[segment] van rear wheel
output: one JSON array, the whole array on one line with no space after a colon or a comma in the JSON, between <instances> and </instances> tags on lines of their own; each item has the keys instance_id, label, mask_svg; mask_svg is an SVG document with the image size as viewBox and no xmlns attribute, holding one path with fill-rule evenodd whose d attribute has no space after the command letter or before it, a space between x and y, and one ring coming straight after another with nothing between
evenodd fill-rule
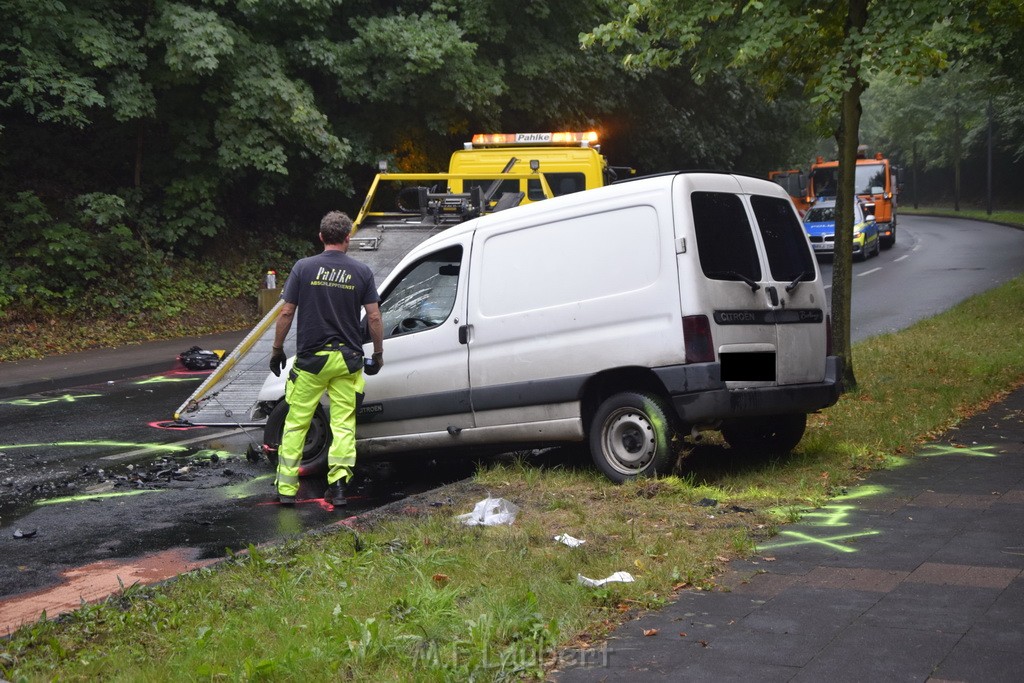
<instances>
[{"instance_id":1,"label":"van rear wheel","mask_svg":"<svg viewBox=\"0 0 1024 683\"><path fill-rule=\"evenodd\" d=\"M624 392L611 396L601 403L589 424L589 442L592 459L601 471L614 482L620 483L639 477L647 477L669 472L675 462L675 454L672 450L673 427L671 415L663 400L656 396L645 393Z\"/></svg>"},{"instance_id":2,"label":"van rear wheel","mask_svg":"<svg viewBox=\"0 0 1024 683\"><path fill-rule=\"evenodd\" d=\"M721 432L726 442L734 449L765 452L771 454L785 454L790 452L801 440L806 428L806 414L789 414L747 419L729 422L722 425Z\"/></svg>"},{"instance_id":3,"label":"van rear wheel","mask_svg":"<svg viewBox=\"0 0 1024 683\"><path fill-rule=\"evenodd\" d=\"M326 473L328 461L328 450L332 440L332 436L327 412L322 405L318 404L314 412L306 437L299 473L300 477L320 475ZM271 464L276 467L278 459L278 452L289 407L283 399L274 408L268 417L264 430L264 450Z\"/></svg>"}]
</instances>

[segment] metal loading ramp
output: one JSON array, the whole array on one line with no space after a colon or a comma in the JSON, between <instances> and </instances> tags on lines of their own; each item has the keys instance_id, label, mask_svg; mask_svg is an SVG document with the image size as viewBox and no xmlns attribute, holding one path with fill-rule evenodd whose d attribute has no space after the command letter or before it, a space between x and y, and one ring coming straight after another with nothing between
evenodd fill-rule
<instances>
[{"instance_id":1,"label":"metal loading ramp","mask_svg":"<svg viewBox=\"0 0 1024 683\"><path fill-rule=\"evenodd\" d=\"M257 405L257 397L269 372L269 362L275 334L275 323L282 301L278 302L257 325L222 361L218 367L175 412L175 419L195 425L212 426L253 426L265 424L265 417L254 418L253 414ZM295 354L294 332L290 331L285 343L285 353L290 356Z\"/></svg>"}]
</instances>

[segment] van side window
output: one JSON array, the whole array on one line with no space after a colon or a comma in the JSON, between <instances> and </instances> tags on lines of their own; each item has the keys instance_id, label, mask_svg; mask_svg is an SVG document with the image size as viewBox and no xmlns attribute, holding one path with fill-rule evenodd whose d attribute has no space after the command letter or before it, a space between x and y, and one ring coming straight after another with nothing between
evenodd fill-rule
<instances>
[{"instance_id":1,"label":"van side window","mask_svg":"<svg viewBox=\"0 0 1024 683\"><path fill-rule=\"evenodd\" d=\"M691 202L700 263L704 274L711 279L742 281L746 279L757 281L761 280L761 270L754 240L746 213L739 196L727 193L709 192L692 192Z\"/></svg>"},{"instance_id":2,"label":"van side window","mask_svg":"<svg viewBox=\"0 0 1024 683\"><path fill-rule=\"evenodd\" d=\"M811 280L815 279L815 270L810 252L807 248L803 229L792 208L790 201L785 199L754 195L751 199L751 204L765 246L772 278L778 281Z\"/></svg>"},{"instance_id":3,"label":"van side window","mask_svg":"<svg viewBox=\"0 0 1024 683\"><path fill-rule=\"evenodd\" d=\"M452 312L456 299L462 254L462 246L454 246L431 254L410 265L400 277L394 280L382 296L380 306L383 322L385 338L402 335L438 326L444 322Z\"/></svg>"}]
</instances>

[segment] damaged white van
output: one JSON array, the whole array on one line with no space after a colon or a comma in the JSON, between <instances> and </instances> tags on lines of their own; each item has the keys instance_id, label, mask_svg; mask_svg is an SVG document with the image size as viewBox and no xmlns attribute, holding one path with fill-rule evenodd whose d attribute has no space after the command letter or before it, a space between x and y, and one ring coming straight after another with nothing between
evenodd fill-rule
<instances>
[{"instance_id":1,"label":"damaged white van","mask_svg":"<svg viewBox=\"0 0 1024 683\"><path fill-rule=\"evenodd\" d=\"M818 268L796 211L784 190L770 181L722 173L676 173L640 178L492 214L452 227L413 248L381 284L386 363L379 374L366 378L366 393L358 412L358 451L360 459L586 442L595 464L614 482L668 472L676 462L673 434L719 428L729 444L785 453L797 444L805 431L806 415L835 403L841 391L841 360L830 354L828 302ZM318 410L304 460L306 473L326 462L326 415ZM259 398L268 411L283 399L285 372L280 379L269 375ZM265 451L276 451L284 413L278 409L267 423Z\"/></svg>"}]
</instances>

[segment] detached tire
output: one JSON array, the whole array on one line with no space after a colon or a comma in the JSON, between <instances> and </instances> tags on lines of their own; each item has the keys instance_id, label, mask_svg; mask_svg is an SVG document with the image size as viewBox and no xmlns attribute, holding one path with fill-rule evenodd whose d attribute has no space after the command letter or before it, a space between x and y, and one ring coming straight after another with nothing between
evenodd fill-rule
<instances>
[{"instance_id":1,"label":"detached tire","mask_svg":"<svg viewBox=\"0 0 1024 683\"><path fill-rule=\"evenodd\" d=\"M610 480L620 483L640 477L647 477L670 472L675 462L675 454L672 449L673 418L663 400L656 396L645 393L623 392L609 397L599 405L589 426L589 445L593 461Z\"/></svg>"},{"instance_id":2,"label":"detached tire","mask_svg":"<svg viewBox=\"0 0 1024 683\"><path fill-rule=\"evenodd\" d=\"M788 454L801 440L806 428L806 414L791 414L748 419L723 424L721 430L724 439L733 449L752 451L758 450L772 454Z\"/></svg>"},{"instance_id":3,"label":"detached tire","mask_svg":"<svg viewBox=\"0 0 1024 683\"><path fill-rule=\"evenodd\" d=\"M322 404L318 404L316 408L307 433L299 473L300 477L321 475L327 472L328 450L332 440L328 415ZM275 407L267 419L264 431L265 452L271 464L276 468L278 460L278 451L282 438L285 420L289 407L283 399Z\"/></svg>"}]
</instances>

